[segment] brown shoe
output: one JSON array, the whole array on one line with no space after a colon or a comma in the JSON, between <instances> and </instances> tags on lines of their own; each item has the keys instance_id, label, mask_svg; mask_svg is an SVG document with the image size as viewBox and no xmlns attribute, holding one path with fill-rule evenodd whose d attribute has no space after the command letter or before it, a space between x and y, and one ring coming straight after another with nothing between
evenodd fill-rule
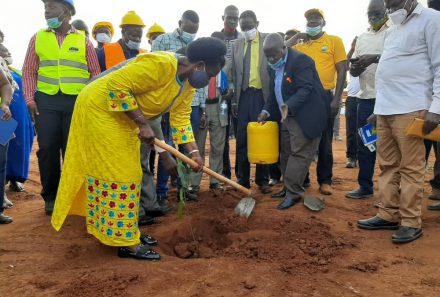
<instances>
[{"instance_id":1,"label":"brown shoe","mask_svg":"<svg viewBox=\"0 0 440 297\"><path fill-rule=\"evenodd\" d=\"M435 188L432 188L432 191L429 197L427 197L431 200L440 200L440 190Z\"/></svg>"},{"instance_id":2,"label":"brown shoe","mask_svg":"<svg viewBox=\"0 0 440 297\"><path fill-rule=\"evenodd\" d=\"M332 195L333 190L331 186L332 185L326 184L322 184L321 186L320 184L319 192L324 195Z\"/></svg>"}]
</instances>

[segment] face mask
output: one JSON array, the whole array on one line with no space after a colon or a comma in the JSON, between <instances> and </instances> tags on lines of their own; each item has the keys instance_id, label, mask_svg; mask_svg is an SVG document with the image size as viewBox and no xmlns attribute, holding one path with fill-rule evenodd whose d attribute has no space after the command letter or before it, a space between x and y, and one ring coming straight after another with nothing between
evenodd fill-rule
<instances>
[{"instance_id":1,"label":"face mask","mask_svg":"<svg viewBox=\"0 0 440 297\"><path fill-rule=\"evenodd\" d=\"M111 42L111 38L108 34L104 33L99 33L97 34L96 35L96 40L101 43L109 43Z\"/></svg>"},{"instance_id":2,"label":"face mask","mask_svg":"<svg viewBox=\"0 0 440 297\"><path fill-rule=\"evenodd\" d=\"M314 37L315 36L320 35L318 34L322 33L322 26L319 26L315 27L306 27L306 31L307 35Z\"/></svg>"},{"instance_id":3,"label":"face mask","mask_svg":"<svg viewBox=\"0 0 440 297\"><path fill-rule=\"evenodd\" d=\"M245 39L249 41L254 40L256 38L257 30L256 28L249 30L244 32Z\"/></svg>"},{"instance_id":4,"label":"face mask","mask_svg":"<svg viewBox=\"0 0 440 297\"><path fill-rule=\"evenodd\" d=\"M181 37L183 41L187 44L191 42L195 39L196 35L196 33L193 34L185 32L186 31L182 31Z\"/></svg>"},{"instance_id":5,"label":"face mask","mask_svg":"<svg viewBox=\"0 0 440 297\"><path fill-rule=\"evenodd\" d=\"M271 68L276 71L277 70L281 69L284 66L285 62L283 57L281 57L277 62L273 64L269 63L268 63Z\"/></svg>"},{"instance_id":6,"label":"face mask","mask_svg":"<svg viewBox=\"0 0 440 297\"><path fill-rule=\"evenodd\" d=\"M198 89L206 87L209 83L209 77L207 73L203 70L194 70L188 80L189 84L196 89Z\"/></svg>"},{"instance_id":7,"label":"face mask","mask_svg":"<svg viewBox=\"0 0 440 297\"><path fill-rule=\"evenodd\" d=\"M396 25L400 25L406 20L408 16L408 12L405 8L408 2L408 0L406 0L404 5L403 8L401 8L392 12L391 13L389 8L388 12L388 16L393 24Z\"/></svg>"},{"instance_id":8,"label":"face mask","mask_svg":"<svg viewBox=\"0 0 440 297\"><path fill-rule=\"evenodd\" d=\"M57 29L62 25L63 21L60 20L59 17L54 17L56 18L51 18L46 20L48 27L52 29Z\"/></svg>"},{"instance_id":9,"label":"face mask","mask_svg":"<svg viewBox=\"0 0 440 297\"><path fill-rule=\"evenodd\" d=\"M141 44L140 42L136 42L131 40L129 40L126 44L129 49L134 50L139 50Z\"/></svg>"},{"instance_id":10,"label":"face mask","mask_svg":"<svg viewBox=\"0 0 440 297\"><path fill-rule=\"evenodd\" d=\"M371 23L371 27L376 31L380 29L388 20L388 16L386 14L382 19Z\"/></svg>"},{"instance_id":11,"label":"face mask","mask_svg":"<svg viewBox=\"0 0 440 297\"><path fill-rule=\"evenodd\" d=\"M13 58L9 56L10 57L5 57L4 60L6 61L7 65L12 65L13 61Z\"/></svg>"}]
</instances>

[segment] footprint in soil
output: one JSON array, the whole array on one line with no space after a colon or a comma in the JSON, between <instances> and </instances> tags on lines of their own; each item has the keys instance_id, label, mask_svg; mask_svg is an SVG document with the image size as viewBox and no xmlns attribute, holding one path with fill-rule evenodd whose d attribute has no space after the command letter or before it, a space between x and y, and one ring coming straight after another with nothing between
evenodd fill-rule
<instances>
[{"instance_id":1,"label":"footprint in soil","mask_svg":"<svg viewBox=\"0 0 440 297\"><path fill-rule=\"evenodd\" d=\"M75 259L79 257L80 255L85 253L86 249L86 248L76 244L73 244L69 246L64 256L66 260L67 259Z\"/></svg>"}]
</instances>

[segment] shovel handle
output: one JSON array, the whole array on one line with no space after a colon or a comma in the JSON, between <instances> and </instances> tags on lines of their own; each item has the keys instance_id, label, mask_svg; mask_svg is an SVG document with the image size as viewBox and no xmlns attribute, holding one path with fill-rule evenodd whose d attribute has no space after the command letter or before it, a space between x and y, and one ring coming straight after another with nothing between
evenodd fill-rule
<instances>
[{"instance_id":1,"label":"shovel handle","mask_svg":"<svg viewBox=\"0 0 440 297\"><path fill-rule=\"evenodd\" d=\"M203 172L214 178L231 186L237 190L247 195L247 196L251 196L251 191L248 189L229 179L206 167L203 167ZM189 158L183 154L173 147L155 138L155 145L167 151L177 158L193 167L197 167L199 165L195 161Z\"/></svg>"}]
</instances>

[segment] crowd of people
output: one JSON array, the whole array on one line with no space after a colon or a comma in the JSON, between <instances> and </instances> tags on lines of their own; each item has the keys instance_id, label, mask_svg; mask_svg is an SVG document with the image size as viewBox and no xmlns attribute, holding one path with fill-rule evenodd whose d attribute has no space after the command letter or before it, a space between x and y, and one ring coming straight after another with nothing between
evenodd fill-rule
<instances>
[{"instance_id":1,"label":"crowd of people","mask_svg":"<svg viewBox=\"0 0 440 297\"><path fill-rule=\"evenodd\" d=\"M377 157L379 168L377 216L357 221L358 228L370 230L397 230L392 236L393 243L408 243L422 236L421 207L425 169L430 148L438 145L405 134L405 130L414 118L424 119L423 133L428 134L438 126L440 119L440 16L440 0L429 0L427 9L415 0L370 0L367 16L370 27L353 40L351 48L347 54L341 37L325 33L326 17L322 10L313 8L305 12L306 32L291 29L284 33L264 33L259 31L259 20L252 10L241 11L234 5L226 6L223 16L223 28L208 37L196 38L199 27L199 15L190 9L183 13L176 29L168 33L156 23L148 29L146 36L151 47L151 53L140 47L146 25L136 11L129 11L122 18L120 25L122 38L113 43L115 28L107 20L95 24L91 32L84 21L71 19L76 13L73 0L43 0L47 27L39 31L31 38L21 73L12 66L11 54L3 44L3 32L0 41L0 73L1 121L12 117L19 122L14 137L5 145L0 145L0 224L12 223L12 218L4 214L4 210L13 206L4 193L6 184L14 191L23 191L29 168L29 159L35 132L38 143L37 155L46 215L51 216L53 228L60 230L68 214L86 217L87 231L103 244L118 247L118 256L157 261L161 256L151 247L159 243L156 239L140 232L139 226L155 224L155 217L167 214L173 207L169 186L180 186L176 161L170 153L154 144L158 140L177 147L195 161L185 196L185 200L198 201L207 137L209 133L209 168L231 179L233 167L238 184L251 188L251 165L248 158L247 125L251 122L275 121L279 126L280 152L279 163L271 165L257 164L254 181L261 193L280 200L278 210L286 210L298 203L312 182L309 177L310 164L315 160L319 192L323 195L333 195L333 139L339 140L339 119L344 88L349 91L345 104L347 146L347 168L358 168L358 188L345 194L348 199L364 199L374 196L373 176ZM357 130L368 123L374 124L377 131L377 151L365 146ZM440 200L440 157L436 156L431 199ZM235 165L231 165L229 141L232 134L236 139ZM223 189L224 185L214 178L209 178L209 187L213 190ZM280 192L272 193L271 185L284 184ZM438 203L429 206L429 210L440 210ZM96 48L89 37L97 42Z\"/></svg>"}]
</instances>

